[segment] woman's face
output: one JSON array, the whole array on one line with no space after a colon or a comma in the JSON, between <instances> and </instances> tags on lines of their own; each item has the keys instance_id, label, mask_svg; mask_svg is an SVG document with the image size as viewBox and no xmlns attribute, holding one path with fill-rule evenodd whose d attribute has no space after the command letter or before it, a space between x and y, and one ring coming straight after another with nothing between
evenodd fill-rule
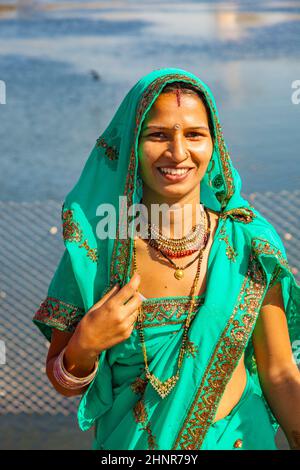
<instances>
[{"instance_id":1,"label":"woman's face","mask_svg":"<svg viewBox=\"0 0 300 470\"><path fill-rule=\"evenodd\" d=\"M213 143L209 128L207 112L200 97L190 94L181 94L180 106L178 105L176 94L171 92L170 93L160 94L146 115L140 134L138 150L139 160L139 171L145 187L164 197L175 198L186 195L198 186L200 190L199 184L205 173L213 151ZM174 174L174 168L182 169L181 174ZM169 173L173 168L173 174Z\"/></svg>"}]
</instances>

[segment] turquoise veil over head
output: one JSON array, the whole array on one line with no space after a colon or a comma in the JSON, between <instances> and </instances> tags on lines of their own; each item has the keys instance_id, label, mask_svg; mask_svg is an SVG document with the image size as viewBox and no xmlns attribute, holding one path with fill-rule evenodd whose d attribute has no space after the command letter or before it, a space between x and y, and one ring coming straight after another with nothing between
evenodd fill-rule
<instances>
[{"instance_id":1,"label":"turquoise veil over head","mask_svg":"<svg viewBox=\"0 0 300 470\"><path fill-rule=\"evenodd\" d=\"M161 399L148 385L143 396L148 404L148 416L156 430L157 446L162 449L199 449L212 420L226 385L244 352L247 369L260 387L251 337L265 295L269 287L280 281L291 343L300 339L300 290L289 265L283 243L275 228L241 194L241 178L230 157L223 135L215 100L209 87L195 75L179 68L161 68L143 76L127 93L109 124L96 141L77 183L65 198L62 210L62 224L65 250L50 285L47 297L41 305L33 320L50 342L52 328L73 331L82 317L117 281L122 286L129 281L132 265L133 237L121 238L120 233L130 219L126 208L141 201L143 186L138 170L138 138L145 116L165 85L175 81L182 81L191 84L202 93L210 113L214 131L214 149L209 165L200 185L200 201L207 207L220 213L220 222L209 254L205 302L199 316L194 318L188 338L199 346L199 356L193 361L185 358L179 382L167 398ZM111 349L101 353L97 375L81 399L78 412L78 419L81 429L86 430L101 416L108 415L116 398L112 371L115 361L124 359L129 371L131 356L125 356L131 346L137 348L130 341ZM180 335L163 345L151 363L154 373L163 380L175 372L171 358L179 352ZM100 240L97 234L97 225L100 219L98 206L108 204L115 209L115 237ZM140 433L134 444L124 442L124 446L135 448L149 448L149 433ZM133 394L127 401L133 403L142 398ZM275 430L279 425L268 407ZM142 355L142 351L135 349L135 353ZM165 421L160 423L160 416L164 416Z\"/></svg>"}]
</instances>

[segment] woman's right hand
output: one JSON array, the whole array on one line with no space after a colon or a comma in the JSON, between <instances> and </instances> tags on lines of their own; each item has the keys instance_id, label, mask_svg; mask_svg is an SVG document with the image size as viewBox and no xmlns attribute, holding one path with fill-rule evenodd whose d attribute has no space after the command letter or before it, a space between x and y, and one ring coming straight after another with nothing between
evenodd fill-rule
<instances>
[{"instance_id":1,"label":"woman's right hand","mask_svg":"<svg viewBox=\"0 0 300 470\"><path fill-rule=\"evenodd\" d=\"M127 284L120 289L118 283L100 299L84 316L77 327L70 341L75 342L82 350L86 351L92 356L98 356L102 351L111 347L129 338L131 334L138 315L138 309L142 303L142 301L137 291L140 283L140 277L136 272Z\"/></svg>"}]
</instances>

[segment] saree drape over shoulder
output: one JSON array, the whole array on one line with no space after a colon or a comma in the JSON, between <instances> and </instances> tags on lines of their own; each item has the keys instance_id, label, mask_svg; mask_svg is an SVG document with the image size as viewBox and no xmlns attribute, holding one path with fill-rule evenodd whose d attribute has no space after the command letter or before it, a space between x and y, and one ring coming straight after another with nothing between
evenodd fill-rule
<instances>
[{"instance_id":1,"label":"saree drape over shoulder","mask_svg":"<svg viewBox=\"0 0 300 470\"><path fill-rule=\"evenodd\" d=\"M145 378L143 355L138 331L135 326L130 338L101 353L97 375L81 399L78 410L78 424L83 431L95 425L94 449L258 449L276 449L274 437L278 424L264 396L259 380L252 342L252 335L266 292L271 285L280 281L291 344L300 339L300 290L289 265L283 243L275 229L241 194L241 179L230 158L223 135L214 98L208 86L192 73L176 68L162 68L154 71L141 78L126 95L108 126L96 141L77 184L66 197L62 209L62 222L65 250L49 287L47 296L34 316L33 321L50 342L53 327L65 331L73 331L87 311L117 282L122 286L130 280L133 256L133 238L121 236L131 218L126 209L141 200L143 190L138 168L138 137L145 115L165 85L178 80L193 84L202 94L210 111L214 129L214 150L205 175L200 184L200 200L205 206L221 214L209 255L206 290L203 296L198 297L188 336L188 341L178 382L169 395L162 399ZM188 306L188 297L149 298L143 302L144 330L150 371L164 381L175 373ZM214 422L214 417L226 386L244 352L247 374L247 383L240 401L226 418ZM106 203L115 209L116 221L108 220L109 227L114 229L114 235L102 240L97 235L97 225L101 219L97 207Z\"/></svg>"}]
</instances>

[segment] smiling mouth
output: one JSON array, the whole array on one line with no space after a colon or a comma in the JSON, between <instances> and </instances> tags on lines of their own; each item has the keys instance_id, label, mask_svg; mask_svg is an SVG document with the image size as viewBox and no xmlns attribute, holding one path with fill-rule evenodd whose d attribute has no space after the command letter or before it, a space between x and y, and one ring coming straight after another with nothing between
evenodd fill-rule
<instances>
[{"instance_id":1,"label":"smiling mouth","mask_svg":"<svg viewBox=\"0 0 300 470\"><path fill-rule=\"evenodd\" d=\"M191 169L193 168L191 167L157 167L161 172L166 173L182 173L186 172Z\"/></svg>"},{"instance_id":2,"label":"smiling mouth","mask_svg":"<svg viewBox=\"0 0 300 470\"><path fill-rule=\"evenodd\" d=\"M157 167L157 170L160 175L166 180L171 181L181 181L185 179L190 174L192 169L194 168L187 168L189 167L179 169L171 168Z\"/></svg>"}]
</instances>

